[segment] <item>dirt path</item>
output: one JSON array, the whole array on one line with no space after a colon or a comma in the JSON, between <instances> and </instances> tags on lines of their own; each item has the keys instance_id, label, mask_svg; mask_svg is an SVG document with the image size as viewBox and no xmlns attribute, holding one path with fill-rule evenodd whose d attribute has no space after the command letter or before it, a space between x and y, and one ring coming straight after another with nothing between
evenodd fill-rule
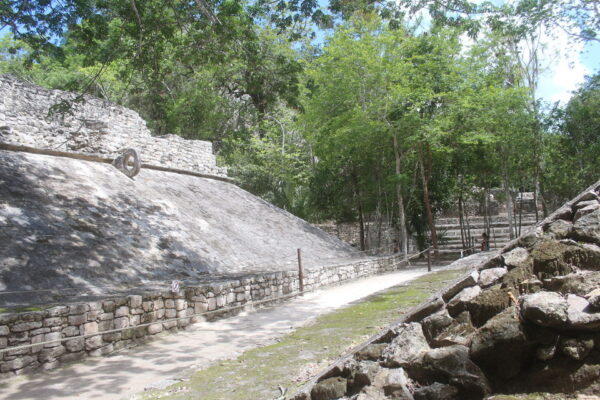
<instances>
[{"instance_id":1,"label":"dirt path","mask_svg":"<svg viewBox=\"0 0 600 400\"><path fill-rule=\"evenodd\" d=\"M0 385L0 399L127 399L149 388L161 388L177 382L178 377L209 366L217 361L235 358L247 350L272 343L318 316L380 291L416 278L426 273L426 269L419 268L361 279L338 286L315 291L277 306L266 308L210 323L202 322L181 333L166 336L139 347L126 350L109 357L90 359L53 371L28 377L20 377Z\"/></svg>"}]
</instances>

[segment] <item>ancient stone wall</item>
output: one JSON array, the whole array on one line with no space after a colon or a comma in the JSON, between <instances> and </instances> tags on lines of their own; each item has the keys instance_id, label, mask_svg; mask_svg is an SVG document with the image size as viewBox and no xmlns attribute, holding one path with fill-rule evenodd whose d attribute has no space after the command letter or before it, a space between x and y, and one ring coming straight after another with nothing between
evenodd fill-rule
<instances>
[{"instance_id":1,"label":"ancient stone wall","mask_svg":"<svg viewBox=\"0 0 600 400\"><path fill-rule=\"evenodd\" d=\"M177 292L153 292L84 303L55 306L42 311L0 314L0 378L5 378L39 369L52 369L60 363L78 360L88 356L101 356L135 344L135 339L184 328L207 312L228 312L233 307L239 307L249 303L280 299L299 292L298 272L286 271L263 274L249 275L241 279L233 279L201 286L183 288ZM309 290L322 286L356 278L406 268L407 264L400 255L368 259L349 264L322 267L306 270L304 276L304 289Z\"/></svg>"},{"instance_id":2,"label":"ancient stone wall","mask_svg":"<svg viewBox=\"0 0 600 400\"><path fill-rule=\"evenodd\" d=\"M134 148L140 153L142 163L162 167L178 169L210 175L226 176L226 169L217 167L210 142L195 140L187 140L174 135L152 137L143 119L134 111L91 96L85 96L79 101L75 101L77 94L56 90L50 90L20 81L8 76L0 75L0 142L37 148L78 153L89 153L114 157L124 148ZM62 104L66 106L67 102L73 102L71 107L59 112Z\"/></svg>"}]
</instances>

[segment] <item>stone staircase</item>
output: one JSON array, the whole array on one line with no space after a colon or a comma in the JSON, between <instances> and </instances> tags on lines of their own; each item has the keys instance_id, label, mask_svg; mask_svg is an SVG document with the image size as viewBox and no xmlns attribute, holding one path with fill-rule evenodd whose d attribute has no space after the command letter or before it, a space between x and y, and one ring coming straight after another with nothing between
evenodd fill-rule
<instances>
[{"instance_id":1,"label":"stone staircase","mask_svg":"<svg viewBox=\"0 0 600 400\"><path fill-rule=\"evenodd\" d=\"M459 252L464 248L461 239L459 218L440 218L436 220L436 227L440 241L440 249ZM491 218L490 241L490 249L500 249L510 241L509 226L506 214L500 214ZM474 244L479 251L484 230L484 220L483 216L473 216L468 218L468 223L470 227L470 234L473 239ZM524 233L536 225L536 218L534 213L523 214L521 218L521 229L520 234ZM517 236L519 235L518 226L518 215L517 218ZM538 218L542 219L541 214ZM465 219L465 227L467 222Z\"/></svg>"}]
</instances>

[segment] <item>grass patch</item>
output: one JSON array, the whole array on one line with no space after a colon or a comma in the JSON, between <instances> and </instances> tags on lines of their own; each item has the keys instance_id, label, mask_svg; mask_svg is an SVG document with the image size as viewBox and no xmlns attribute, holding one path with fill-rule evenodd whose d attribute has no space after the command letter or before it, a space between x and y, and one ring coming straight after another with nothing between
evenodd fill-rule
<instances>
[{"instance_id":1,"label":"grass patch","mask_svg":"<svg viewBox=\"0 0 600 400\"><path fill-rule=\"evenodd\" d=\"M19 313L26 312L41 311L49 307L36 307L32 306L30 307L18 307L7 309L9 308L4 308L0 307L0 314L3 313Z\"/></svg>"},{"instance_id":2,"label":"grass patch","mask_svg":"<svg viewBox=\"0 0 600 400\"><path fill-rule=\"evenodd\" d=\"M189 380L179 383L161 391L149 391L141 395L143 399L167 398L171 399L240 400L273 399L279 396L277 384L289 389L288 394L295 392L310 376L315 374L353 347L361 343L380 330L399 318L404 312L428 298L432 293L463 274L466 270L447 270L433 273L416 279L402 286L395 287L369 297L346 307L316 318L314 322L297 330L281 339L278 343L250 350L234 360L223 361L211 367L193 373Z\"/></svg>"}]
</instances>

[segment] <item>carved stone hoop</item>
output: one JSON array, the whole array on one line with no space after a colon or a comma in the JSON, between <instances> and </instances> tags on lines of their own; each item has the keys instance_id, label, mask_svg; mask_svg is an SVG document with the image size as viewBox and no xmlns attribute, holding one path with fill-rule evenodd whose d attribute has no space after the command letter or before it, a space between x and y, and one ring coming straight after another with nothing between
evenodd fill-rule
<instances>
[{"instance_id":1,"label":"carved stone hoop","mask_svg":"<svg viewBox=\"0 0 600 400\"><path fill-rule=\"evenodd\" d=\"M123 173L127 176L131 178L137 175L140 171L141 166L141 162L138 154L136 150L130 148L125 150L116 158L115 158L112 164Z\"/></svg>"}]
</instances>

